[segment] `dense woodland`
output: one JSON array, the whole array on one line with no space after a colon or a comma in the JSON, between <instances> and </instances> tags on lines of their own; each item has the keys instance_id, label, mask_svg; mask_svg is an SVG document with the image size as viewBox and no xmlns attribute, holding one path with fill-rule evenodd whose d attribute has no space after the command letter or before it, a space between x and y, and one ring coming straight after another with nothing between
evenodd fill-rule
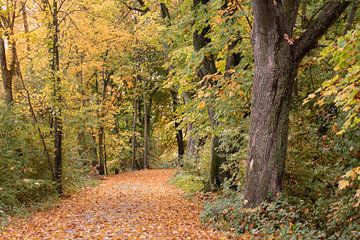
<instances>
[{"instance_id":1,"label":"dense woodland","mask_svg":"<svg viewBox=\"0 0 360 240\"><path fill-rule=\"evenodd\" d=\"M189 194L209 198L201 217L204 224L241 235L273 239L356 239L360 236L360 28L359 1L290 0L144 0L2 0L0 14L0 61L2 86L0 94L0 225L6 225L7 217L61 197L67 197L102 176L144 169L177 168L178 172L172 182ZM209 192L216 192L216 197L207 197Z\"/></svg>"}]
</instances>

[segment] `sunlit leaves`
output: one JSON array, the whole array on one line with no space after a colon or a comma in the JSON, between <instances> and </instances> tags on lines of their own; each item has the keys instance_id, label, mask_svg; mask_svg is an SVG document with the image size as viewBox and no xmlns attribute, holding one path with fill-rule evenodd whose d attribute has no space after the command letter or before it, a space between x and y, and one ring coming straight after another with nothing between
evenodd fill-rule
<instances>
[{"instance_id":1,"label":"sunlit leaves","mask_svg":"<svg viewBox=\"0 0 360 240\"><path fill-rule=\"evenodd\" d=\"M360 35L359 33L360 29L358 25L355 30L347 34L346 36L339 38L337 43L328 47L322 52L323 58L330 57L330 61L334 66L335 76L331 79L324 82L322 87L316 91L320 94L320 98L317 104L321 105L321 102L330 97L341 110L346 113L346 119L344 123L343 128L339 133L340 134L348 129L357 127L360 123L360 53L360 48L358 42ZM312 98L316 96L312 94L307 98Z\"/></svg>"}]
</instances>

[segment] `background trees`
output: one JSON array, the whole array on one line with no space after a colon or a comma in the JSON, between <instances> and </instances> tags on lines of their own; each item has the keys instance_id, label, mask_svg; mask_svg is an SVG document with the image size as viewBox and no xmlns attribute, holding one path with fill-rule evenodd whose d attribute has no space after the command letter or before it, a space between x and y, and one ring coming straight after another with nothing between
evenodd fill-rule
<instances>
[{"instance_id":1,"label":"background trees","mask_svg":"<svg viewBox=\"0 0 360 240\"><path fill-rule=\"evenodd\" d=\"M277 204L288 211L297 208L300 216L311 219L305 224L307 229L319 228L330 236L345 232L334 227L337 223L350 232L355 230L345 223L356 219L355 202L342 205L350 196L357 200L359 153L359 96L358 1L181 1L98 1L92 0L66 1L4 1L1 15L0 62L4 87L1 91L0 146L1 174L0 190L0 207L8 212L13 207L46 196L43 192L68 194L95 175L102 175L133 169L181 166L184 173L177 178L204 190L218 190L232 196L240 212L236 215L249 220L260 215L247 217L242 213L244 201L250 206L261 206L268 215L268 208ZM206 210L214 217L222 214L210 207ZM285 224L292 225L302 219L292 218ZM236 225L238 232L250 230ZM275 200L269 206L263 200ZM226 205L215 209L223 211ZM325 214L314 217L318 211ZM342 179L341 190L337 188Z\"/></svg>"}]
</instances>

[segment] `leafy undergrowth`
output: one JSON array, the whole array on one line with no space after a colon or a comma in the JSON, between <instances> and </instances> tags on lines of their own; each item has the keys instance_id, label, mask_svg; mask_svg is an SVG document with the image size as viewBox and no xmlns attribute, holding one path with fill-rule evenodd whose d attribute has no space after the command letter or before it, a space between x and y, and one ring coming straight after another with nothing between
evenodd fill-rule
<instances>
[{"instance_id":1,"label":"leafy undergrowth","mask_svg":"<svg viewBox=\"0 0 360 240\"><path fill-rule=\"evenodd\" d=\"M168 184L168 181L174 173L174 170L147 170L137 172L121 174L116 176L108 177L98 186L94 188L90 188L61 201L56 208L36 213L28 218L11 218L9 224L0 235L0 239L227 239L220 233L203 227L198 218L202 206L183 198L182 191Z\"/></svg>"},{"instance_id":2,"label":"leafy undergrowth","mask_svg":"<svg viewBox=\"0 0 360 240\"><path fill-rule=\"evenodd\" d=\"M14 184L17 187L11 192L9 188L0 192L0 230L8 224L8 220L10 216L17 217L28 217L39 211L44 211L52 208L59 204L60 199L55 190L55 188L52 182L39 179L24 179ZM94 179L89 177L84 177L82 178L77 178L76 184L67 184L65 190L65 195L69 196L85 189L88 187L96 187L99 183L98 179Z\"/></svg>"},{"instance_id":3,"label":"leafy undergrowth","mask_svg":"<svg viewBox=\"0 0 360 240\"><path fill-rule=\"evenodd\" d=\"M193 196L198 192L204 189L204 181L202 177L193 175L189 173L185 172L179 172L176 176L171 179L171 184L172 184L184 191L187 196Z\"/></svg>"},{"instance_id":4,"label":"leafy undergrowth","mask_svg":"<svg viewBox=\"0 0 360 240\"><path fill-rule=\"evenodd\" d=\"M346 240L355 239L359 239L360 235L359 214L359 207L353 207L352 203L357 202L349 195L343 197L341 201L330 204L331 200L326 202L326 200L319 201L314 205L305 203L304 201L298 198L281 196L271 203L264 203L254 209L248 209L243 206L243 200L240 193L235 193L230 195L221 197L214 201L208 203L201 217L202 222L210 225L216 228L235 232L243 239L342 239Z\"/></svg>"}]
</instances>

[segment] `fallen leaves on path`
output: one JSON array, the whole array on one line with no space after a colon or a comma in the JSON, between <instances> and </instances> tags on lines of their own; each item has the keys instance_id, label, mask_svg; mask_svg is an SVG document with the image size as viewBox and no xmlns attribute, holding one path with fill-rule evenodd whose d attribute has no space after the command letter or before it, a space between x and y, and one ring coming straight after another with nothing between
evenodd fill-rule
<instances>
[{"instance_id":1,"label":"fallen leaves on path","mask_svg":"<svg viewBox=\"0 0 360 240\"><path fill-rule=\"evenodd\" d=\"M104 240L115 239L197 239L201 240L212 239L227 239L222 235L214 230L206 229L200 224L198 217L201 210L200 206L183 198L181 191L168 184L169 178L174 174L174 170L147 170L108 177L99 186L86 190L67 199L61 201L58 207L45 211L36 213L28 219L21 219L17 218L11 219L9 226L0 234L0 239L79 239L100 239Z\"/></svg>"}]
</instances>

